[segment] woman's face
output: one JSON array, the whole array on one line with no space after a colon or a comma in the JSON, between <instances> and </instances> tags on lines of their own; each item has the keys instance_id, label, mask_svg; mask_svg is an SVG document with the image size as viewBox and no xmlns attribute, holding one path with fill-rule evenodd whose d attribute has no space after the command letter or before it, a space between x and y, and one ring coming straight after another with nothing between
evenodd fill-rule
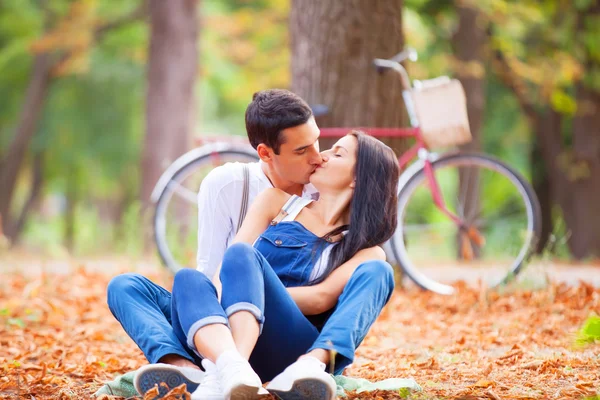
<instances>
[{"instance_id":1,"label":"woman's face","mask_svg":"<svg viewBox=\"0 0 600 400\"><path fill-rule=\"evenodd\" d=\"M331 149L321 152L323 161L321 165L317 167L315 171L310 177L310 181L317 189L322 188L343 189L348 187L353 188L355 184L354 181L354 174L357 156L358 141L356 137L352 135L346 135L337 141Z\"/></svg>"}]
</instances>

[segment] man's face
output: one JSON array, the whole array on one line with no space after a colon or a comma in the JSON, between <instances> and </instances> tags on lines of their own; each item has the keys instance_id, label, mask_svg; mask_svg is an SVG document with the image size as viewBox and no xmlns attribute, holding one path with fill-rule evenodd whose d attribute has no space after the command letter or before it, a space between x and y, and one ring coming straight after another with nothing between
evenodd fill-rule
<instances>
[{"instance_id":1,"label":"man's face","mask_svg":"<svg viewBox=\"0 0 600 400\"><path fill-rule=\"evenodd\" d=\"M305 184L309 183L310 175L315 171L316 167L322 163L322 159L319 150L319 140L320 131L313 117L312 117L304 124L283 130L281 134L282 136L282 142L278 156L273 154L273 171L283 180L298 184Z\"/></svg>"}]
</instances>

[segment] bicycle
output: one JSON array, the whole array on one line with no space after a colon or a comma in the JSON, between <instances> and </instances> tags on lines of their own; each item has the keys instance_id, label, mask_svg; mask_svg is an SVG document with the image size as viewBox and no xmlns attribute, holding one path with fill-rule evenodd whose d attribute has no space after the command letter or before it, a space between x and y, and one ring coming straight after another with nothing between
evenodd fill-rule
<instances>
[{"instance_id":1,"label":"bicycle","mask_svg":"<svg viewBox=\"0 0 600 400\"><path fill-rule=\"evenodd\" d=\"M399 165L403 170L399 181L398 204L398 227L394 235L384 246L389 258L419 287L441 294L450 295L457 290L449 282L459 274L465 275L470 281L484 281L489 288L507 283L516 277L532 254L541 231L540 207L533 188L514 168L487 154L452 151L439 154L432 151L423 134L411 94L413 90L407 72L401 63L407 59L416 60L416 52L408 49L389 59L375 59L374 64L381 71L390 69L400 74L403 86L403 98L411 123L411 128L395 128L349 127L321 128L321 137L341 137L353 129L360 129L376 137L399 137L414 138L415 144L399 157ZM172 164L160 178L152 194L152 199L156 204L154 223L156 244L163 264L174 271L188 265L195 255L195 227L189 225L191 211L182 211L181 207L175 206L171 217L168 212L176 194L184 201L195 206L197 190L202 179L213 168L226 162L253 162L259 159L250 145L242 139L224 143L218 139L216 143L205 144L183 155ZM436 78L420 85L438 85L448 79ZM499 211L491 221L483 217L489 211ZM318 113L327 113L326 107L320 105ZM168 227L168 220L172 220L172 227Z\"/></svg>"}]
</instances>

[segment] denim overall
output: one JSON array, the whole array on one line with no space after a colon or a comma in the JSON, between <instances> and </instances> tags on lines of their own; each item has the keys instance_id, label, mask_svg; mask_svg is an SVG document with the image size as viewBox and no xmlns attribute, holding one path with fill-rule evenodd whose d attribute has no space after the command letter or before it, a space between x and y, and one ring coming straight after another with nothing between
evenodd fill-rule
<instances>
[{"instance_id":1,"label":"denim overall","mask_svg":"<svg viewBox=\"0 0 600 400\"><path fill-rule=\"evenodd\" d=\"M353 361L354 353L390 297L394 287L393 270L388 263L378 260L365 262L358 266L347 283L334 308L319 316L304 316L285 287L307 286L310 282L312 269L329 243L311 232L297 221L274 221L252 245L238 242L227 249L221 267L222 296L219 302L216 288L204 274L192 269L181 269L175 276L171 301L170 323L173 332L183 349L178 349L175 343L153 343L137 331L137 338L129 332L136 328L121 320L114 309L114 314L151 362L160 354L178 354L197 361L198 354L193 343L194 334L204 326L217 323L228 325L228 317L239 311L246 311L255 316L260 326L260 335L249 361L264 383L269 381L302 355L314 349L329 349L335 351L336 357L332 361L333 370L338 374ZM136 277L127 283L139 286L142 282ZM129 289L131 297L140 295Z\"/></svg>"}]
</instances>

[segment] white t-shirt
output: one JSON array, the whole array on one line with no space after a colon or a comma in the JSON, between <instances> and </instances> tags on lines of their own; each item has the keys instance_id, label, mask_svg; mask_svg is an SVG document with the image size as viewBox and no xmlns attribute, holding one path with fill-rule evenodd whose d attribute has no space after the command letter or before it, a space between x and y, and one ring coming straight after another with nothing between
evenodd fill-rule
<instances>
[{"instance_id":1,"label":"white t-shirt","mask_svg":"<svg viewBox=\"0 0 600 400\"><path fill-rule=\"evenodd\" d=\"M203 180L198 194L198 237L197 270L204 273L208 278L212 279L220 264L226 249L231 243L235 235L239 220L244 184L243 163L236 162L223 165L212 170ZM273 186L262 170L262 162L247 163L249 170L249 189L248 204L250 205L258 194L264 190ZM317 192L313 185L309 184L304 187L302 197L313 198Z\"/></svg>"}]
</instances>

